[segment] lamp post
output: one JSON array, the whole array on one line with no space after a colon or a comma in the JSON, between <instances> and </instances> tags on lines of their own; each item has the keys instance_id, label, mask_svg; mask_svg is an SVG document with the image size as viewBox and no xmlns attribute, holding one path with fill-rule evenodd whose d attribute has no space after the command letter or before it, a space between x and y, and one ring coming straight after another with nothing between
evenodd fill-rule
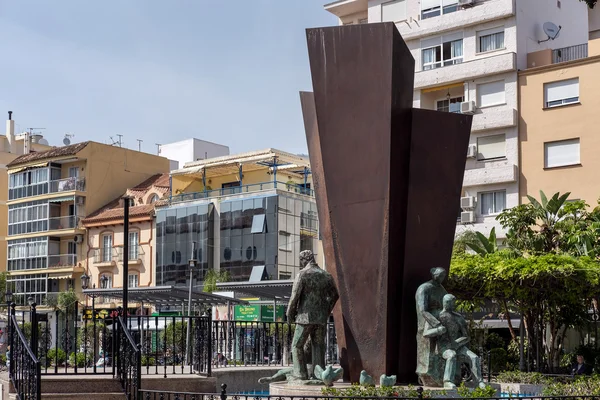
<instances>
[{"instance_id":1,"label":"lamp post","mask_svg":"<svg viewBox=\"0 0 600 400\"><path fill-rule=\"evenodd\" d=\"M12 291L8 290L5 294L5 299L7 304L8 326L8 343L7 348L9 352L10 353L9 345L10 346L12 343L12 323L11 306L13 299L13 295ZM9 362L9 366L11 365L10 361L12 361L9 359L8 362ZM11 357L9 353L9 358Z\"/></svg>"},{"instance_id":2,"label":"lamp post","mask_svg":"<svg viewBox=\"0 0 600 400\"><path fill-rule=\"evenodd\" d=\"M96 358L97 354L96 349L96 320L95 305L95 301L96 295L92 294L87 296L92 297L92 309L93 331L93 370L95 374L97 371ZM90 281L90 277L84 273L81 277L82 289L87 290L89 287ZM108 279L103 275L101 279L104 278ZM95 288L95 283L93 287Z\"/></svg>"},{"instance_id":3,"label":"lamp post","mask_svg":"<svg viewBox=\"0 0 600 400\"><path fill-rule=\"evenodd\" d=\"M192 292L193 288L193 271L196 266L195 251L195 246L196 242L194 241L192 244L192 257L189 261L190 277L188 301L188 321L187 325L186 346L186 364L190 365L190 358L189 354L190 345L191 317Z\"/></svg>"}]
</instances>

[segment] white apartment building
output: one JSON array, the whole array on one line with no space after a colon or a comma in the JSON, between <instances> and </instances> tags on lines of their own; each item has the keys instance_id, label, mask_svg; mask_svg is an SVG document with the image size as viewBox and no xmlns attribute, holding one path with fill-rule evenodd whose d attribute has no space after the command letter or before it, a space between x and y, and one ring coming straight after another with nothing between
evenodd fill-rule
<instances>
[{"instance_id":1,"label":"white apartment building","mask_svg":"<svg viewBox=\"0 0 600 400\"><path fill-rule=\"evenodd\" d=\"M598 19L598 9L588 15L587 4L576 0L341 0L323 6L326 10L337 16L341 24L394 22L415 58L414 107L443 111L473 114L473 122L465 174L457 233L467 229L474 229L486 234L495 226L499 239L505 235L495 218L501 210L519 204L518 102L517 71L535 65L528 65L528 54L548 49L553 49L554 63L587 56L588 36L597 35L594 19ZM560 27L559 35L550 40L542 27L548 22ZM530 57L530 64L534 63L535 57Z\"/></svg>"}]
</instances>

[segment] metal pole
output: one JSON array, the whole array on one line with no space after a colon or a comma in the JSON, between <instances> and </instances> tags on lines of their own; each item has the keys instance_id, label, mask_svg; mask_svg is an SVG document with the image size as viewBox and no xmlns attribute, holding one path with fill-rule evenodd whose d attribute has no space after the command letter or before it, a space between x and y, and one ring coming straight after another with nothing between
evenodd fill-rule
<instances>
[{"instance_id":1,"label":"metal pole","mask_svg":"<svg viewBox=\"0 0 600 400\"><path fill-rule=\"evenodd\" d=\"M186 338L186 364L190 364L189 350L190 346L191 318L192 293L193 287L193 261L190 261L190 276L188 300L188 318ZM192 254L191 259L195 261L195 240L192 243Z\"/></svg>"},{"instance_id":2,"label":"metal pole","mask_svg":"<svg viewBox=\"0 0 600 400\"><path fill-rule=\"evenodd\" d=\"M128 301L128 275L129 241L129 197L123 197L124 201L124 234L123 253L124 251L123 260L123 314L124 322L126 322L127 315Z\"/></svg>"},{"instance_id":3,"label":"metal pole","mask_svg":"<svg viewBox=\"0 0 600 400\"><path fill-rule=\"evenodd\" d=\"M38 335L37 316L36 303L32 303L31 308L31 348L33 353L37 358L38 354Z\"/></svg>"},{"instance_id":4,"label":"metal pole","mask_svg":"<svg viewBox=\"0 0 600 400\"><path fill-rule=\"evenodd\" d=\"M95 295L92 295L92 305L93 327L93 359L93 369L94 375L97 371L96 361L97 353L97 340L96 323L95 302Z\"/></svg>"}]
</instances>

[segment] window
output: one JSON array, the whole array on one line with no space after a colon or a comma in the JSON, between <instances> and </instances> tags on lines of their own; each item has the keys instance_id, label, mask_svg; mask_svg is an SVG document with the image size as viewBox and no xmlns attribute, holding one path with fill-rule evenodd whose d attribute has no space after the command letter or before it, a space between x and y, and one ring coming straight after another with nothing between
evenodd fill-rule
<instances>
[{"instance_id":1,"label":"window","mask_svg":"<svg viewBox=\"0 0 600 400\"><path fill-rule=\"evenodd\" d=\"M99 277L100 287L103 288L108 289L113 287L113 278L112 274L103 274Z\"/></svg>"},{"instance_id":2,"label":"window","mask_svg":"<svg viewBox=\"0 0 600 400\"><path fill-rule=\"evenodd\" d=\"M69 167L68 174L69 172L69 178L77 178L79 173L79 168L77 167Z\"/></svg>"},{"instance_id":3,"label":"window","mask_svg":"<svg viewBox=\"0 0 600 400\"><path fill-rule=\"evenodd\" d=\"M265 214L259 214L253 216L253 220L252 224L251 233L265 233Z\"/></svg>"},{"instance_id":4,"label":"window","mask_svg":"<svg viewBox=\"0 0 600 400\"><path fill-rule=\"evenodd\" d=\"M232 194L241 193L241 189L239 181L234 182L222 183L222 195L227 195Z\"/></svg>"},{"instance_id":5,"label":"window","mask_svg":"<svg viewBox=\"0 0 600 400\"><path fill-rule=\"evenodd\" d=\"M477 160L490 160L502 158L506 157L506 143L505 134L498 134L500 135L495 135L480 137L477 140Z\"/></svg>"},{"instance_id":6,"label":"window","mask_svg":"<svg viewBox=\"0 0 600 400\"><path fill-rule=\"evenodd\" d=\"M498 191L483 193L480 194L481 215L488 215L500 213L502 211L506 208L506 191Z\"/></svg>"},{"instance_id":7,"label":"window","mask_svg":"<svg viewBox=\"0 0 600 400\"><path fill-rule=\"evenodd\" d=\"M394 1L389 1L381 5L382 22L389 22L387 21L395 22L399 21L406 20L406 0L396 0Z\"/></svg>"},{"instance_id":8,"label":"window","mask_svg":"<svg viewBox=\"0 0 600 400\"><path fill-rule=\"evenodd\" d=\"M129 260L137 260L139 256L139 232L129 232Z\"/></svg>"},{"instance_id":9,"label":"window","mask_svg":"<svg viewBox=\"0 0 600 400\"><path fill-rule=\"evenodd\" d=\"M139 278L138 274L129 274L128 277L128 287L130 288L134 288L139 286Z\"/></svg>"},{"instance_id":10,"label":"window","mask_svg":"<svg viewBox=\"0 0 600 400\"><path fill-rule=\"evenodd\" d=\"M102 236L102 262L108 262L112 261L112 234L106 234Z\"/></svg>"},{"instance_id":11,"label":"window","mask_svg":"<svg viewBox=\"0 0 600 400\"><path fill-rule=\"evenodd\" d=\"M456 97L444 100L437 101L436 106L437 111L457 113L460 113L460 104L464 101L464 97L460 96L461 97Z\"/></svg>"},{"instance_id":12,"label":"window","mask_svg":"<svg viewBox=\"0 0 600 400\"><path fill-rule=\"evenodd\" d=\"M155 203L159 198L160 197L156 194L154 194L149 198L148 203L151 204Z\"/></svg>"},{"instance_id":13,"label":"window","mask_svg":"<svg viewBox=\"0 0 600 400\"><path fill-rule=\"evenodd\" d=\"M445 14L451 13L457 11L458 7L458 0L421 0L421 19L425 19L435 17L440 15Z\"/></svg>"},{"instance_id":14,"label":"window","mask_svg":"<svg viewBox=\"0 0 600 400\"><path fill-rule=\"evenodd\" d=\"M505 96L505 84L504 80L480 84L477 85L477 101L478 107L485 107L497 105L504 104L506 103Z\"/></svg>"},{"instance_id":15,"label":"window","mask_svg":"<svg viewBox=\"0 0 600 400\"><path fill-rule=\"evenodd\" d=\"M477 33L478 40L477 44L478 48L478 52L487 52L502 49L504 49L504 27L500 27L478 32Z\"/></svg>"},{"instance_id":16,"label":"window","mask_svg":"<svg viewBox=\"0 0 600 400\"><path fill-rule=\"evenodd\" d=\"M553 82L544 84L545 100L545 107L550 108L579 102L579 78L571 79L557 82Z\"/></svg>"},{"instance_id":17,"label":"window","mask_svg":"<svg viewBox=\"0 0 600 400\"><path fill-rule=\"evenodd\" d=\"M550 168L563 166L576 165L580 163L580 139L572 139L568 140L544 143L545 161L544 168Z\"/></svg>"},{"instance_id":18,"label":"window","mask_svg":"<svg viewBox=\"0 0 600 400\"><path fill-rule=\"evenodd\" d=\"M67 254L72 255L76 255L77 253L77 245L75 242L71 241L70 241L67 243L68 247Z\"/></svg>"},{"instance_id":19,"label":"window","mask_svg":"<svg viewBox=\"0 0 600 400\"><path fill-rule=\"evenodd\" d=\"M429 70L440 67L458 64L462 62L463 58L463 45L462 32L431 39L425 40L421 42L422 54L422 70Z\"/></svg>"},{"instance_id":20,"label":"window","mask_svg":"<svg viewBox=\"0 0 600 400\"><path fill-rule=\"evenodd\" d=\"M293 251L293 246L292 237L289 233L281 231L279 233L279 250L288 251L290 252Z\"/></svg>"}]
</instances>

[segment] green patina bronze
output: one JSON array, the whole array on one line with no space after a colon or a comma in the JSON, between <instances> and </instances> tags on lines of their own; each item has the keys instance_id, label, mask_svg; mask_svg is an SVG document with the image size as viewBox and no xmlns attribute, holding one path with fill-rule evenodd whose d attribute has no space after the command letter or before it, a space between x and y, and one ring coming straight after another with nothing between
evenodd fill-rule
<instances>
[{"instance_id":1,"label":"green patina bronze","mask_svg":"<svg viewBox=\"0 0 600 400\"><path fill-rule=\"evenodd\" d=\"M472 383L483 386L479 357L468 348L469 336L466 322L463 316L454 310L455 302L455 297L447 293L442 283L446 277L446 271L442 268L433 268L431 271L432 279L419 287L416 293L416 310L418 319L417 340L417 374L422 385L453 389L461 382L460 363L465 362L470 366Z\"/></svg>"},{"instance_id":2,"label":"green patina bronze","mask_svg":"<svg viewBox=\"0 0 600 400\"><path fill-rule=\"evenodd\" d=\"M321 377L316 377L313 372L318 365L317 371L325 371L325 336L326 324L339 295L332 276L327 272L321 269L315 261L312 251L306 250L300 253L300 263L303 268L299 271L293 286L287 312L288 321L294 322L296 326L292 343L292 353L293 367L280 370L274 376L267 378L261 378L258 382L267 383L287 380L302 384L323 384Z\"/></svg>"}]
</instances>

